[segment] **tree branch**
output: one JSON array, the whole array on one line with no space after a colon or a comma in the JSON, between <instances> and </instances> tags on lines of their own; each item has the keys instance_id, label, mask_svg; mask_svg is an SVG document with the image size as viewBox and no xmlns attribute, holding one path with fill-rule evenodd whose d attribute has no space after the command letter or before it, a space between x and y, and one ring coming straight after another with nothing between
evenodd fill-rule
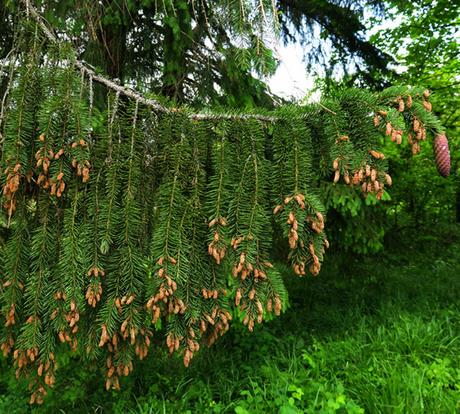
<instances>
[{"instance_id":1,"label":"tree branch","mask_svg":"<svg viewBox=\"0 0 460 414\"><path fill-rule=\"evenodd\" d=\"M83 74L94 81L107 87L108 88L117 92L151 108L156 111L166 113L177 113L182 110L178 108L169 108L163 105L154 99L147 98L138 92L123 86L103 76L98 74L87 66L83 61L77 59L74 64ZM222 119L233 120L239 119L243 120L250 119L254 119L266 122L276 122L279 118L275 116L256 114L222 114L207 112L189 114L190 118L194 120L218 120ZM19 0L26 8L28 15L34 19L40 27L47 39L53 43L59 43L60 41L56 35L49 29L44 19L33 5L30 0ZM325 110L335 115L335 113L322 105L318 104Z\"/></svg>"}]
</instances>

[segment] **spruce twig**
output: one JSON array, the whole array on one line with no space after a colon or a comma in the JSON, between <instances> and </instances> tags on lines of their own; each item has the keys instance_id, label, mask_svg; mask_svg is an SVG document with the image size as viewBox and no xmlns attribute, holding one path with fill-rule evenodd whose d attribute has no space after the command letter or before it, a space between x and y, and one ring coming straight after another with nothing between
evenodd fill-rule
<instances>
[{"instance_id":1,"label":"spruce twig","mask_svg":"<svg viewBox=\"0 0 460 414\"><path fill-rule=\"evenodd\" d=\"M3 141L3 137L1 132L1 128L3 123L5 113L5 109L6 103L10 89L13 79L13 71L15 64L15 58L14 54L16 51L14 47L12 50L8 52L4 59L5 63L10 58L10 67L8 71L8 77L7 86L4 93L3 97L0 103L0 145ZM0 70L0 76L2 76L4 64L3 61Z\"/></svg>"},{"instance_id":2,"label":"spruce twig","mask_svg":"<svg viewBox=\"0 0 460 414\"><path fill-rule=\"evenodd\" d=\"M331 110L319 102L318 101L318 105L326 111L330 113L335 116L336 114L337 116L337 113Z\"/></svg>"}]
</instances>

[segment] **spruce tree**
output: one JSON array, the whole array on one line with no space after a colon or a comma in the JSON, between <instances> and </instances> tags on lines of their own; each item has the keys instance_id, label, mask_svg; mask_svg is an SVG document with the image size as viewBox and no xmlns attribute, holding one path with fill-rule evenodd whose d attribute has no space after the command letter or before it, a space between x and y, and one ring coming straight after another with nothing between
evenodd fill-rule
<instances>
[{"instance_id":1,"label":"spruce tree","mask_svg":"<svg viewBox=\"0 0 460 414\"><path fill-rule=\"evenodd\" d=\"M364 196L380 199L391 183L381 146L385 139L410 146L415 155L425 139L445 133L431 110L428 91L415 87L393 87L378 93L355 89L343 89L317 103L303 106L282 106L270 112L199 111L148 98L93 71L77 58L75 50L67 43L59 41L27 0L26 8L20 21L7 71L8 84L2 106L1 184L3 213L8 224L6 242L2 244L1 329L1 348L5 356L11 355L18 376L28 375L32 392L31 402L42 403L48 387L55 383L57 355L68 350L83 358L105 361L107 389L120 387L119 378L132 372L135 358L143 359L161 337L171 353L178 352L187 366L203 344L210 345L228 330L232 319L239 316L250 332L270 314L280 315L288 299L282 278L273 263L272 250L274 236L285 244L289 263L297 276L318 275L328 245L326 213L319 184L325 180L357 188ZM95 105L95 90L104 97L103 104Z\"/></svg>"}]
</instances>

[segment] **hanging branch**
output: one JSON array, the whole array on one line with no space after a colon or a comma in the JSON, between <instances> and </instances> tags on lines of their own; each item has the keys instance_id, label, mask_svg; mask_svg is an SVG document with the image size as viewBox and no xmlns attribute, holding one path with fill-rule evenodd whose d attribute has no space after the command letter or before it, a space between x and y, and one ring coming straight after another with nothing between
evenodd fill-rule
<instances>
[{"instance_id":1,"label":"hanging branch","mask_svg":"<svg viewBox=\"0 0 460 414\"><path fill-rule=\"evenodd\" d=\"M31 384L31 402L42 403L47 389L55 383L55 362L62 350L58 343L66 343L81 356L84 350L91 359L105 360L107 389L120 387L120 378L132 372L134 356L143 359L164 334L169 351L180 353L186 366L202 344L211 344L227 330L233 316L251 330L271 312L278 316L287 304L287 290L276 267L271 266L273 239L289 243L287 255L295 274L318 274L327 243L324 231L326 212L322 202L320 182L325 180L362 189L363 195L379 198L391 181L379 142L385 132L398 144L407 135L410 144L418 149L429 133L437 134L435 149L441 174L448 174L447 142L440 122L431 112L428 90L395 86L379 93L353 89L338 90L322 104L280 107L273 115L197 113L164 106L97 74L80 61L68 66L68 55L43 51L44 42L60 43L28 0L20 0L36 23L33 42L22 42L17 52L22 64L10 66L10 89L6 107L0 171L0 202L11 220L0 262L0 350L13 355L18 375L27 375ZM94 101L93 80L108 87L108 99L94 123L90 119Z\"/></svg>"}]
</instances>

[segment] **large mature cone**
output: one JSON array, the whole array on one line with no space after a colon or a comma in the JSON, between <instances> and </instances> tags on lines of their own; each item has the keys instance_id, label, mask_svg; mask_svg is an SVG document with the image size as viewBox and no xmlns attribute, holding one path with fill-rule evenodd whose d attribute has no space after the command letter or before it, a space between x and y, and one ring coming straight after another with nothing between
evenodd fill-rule
<instances>
[{"instance_id":1,"label":"large mature cone","mask_svg":"<svg viewBox=\"0 0 460 414\"><path fill-rule=\"evenodd\" d=\"M439 134L435 136L433 144L435 157L437 168L441 176L446 177L450 174L450 155L447 138L445 134Z\"/></svg>"}]
</instances>

